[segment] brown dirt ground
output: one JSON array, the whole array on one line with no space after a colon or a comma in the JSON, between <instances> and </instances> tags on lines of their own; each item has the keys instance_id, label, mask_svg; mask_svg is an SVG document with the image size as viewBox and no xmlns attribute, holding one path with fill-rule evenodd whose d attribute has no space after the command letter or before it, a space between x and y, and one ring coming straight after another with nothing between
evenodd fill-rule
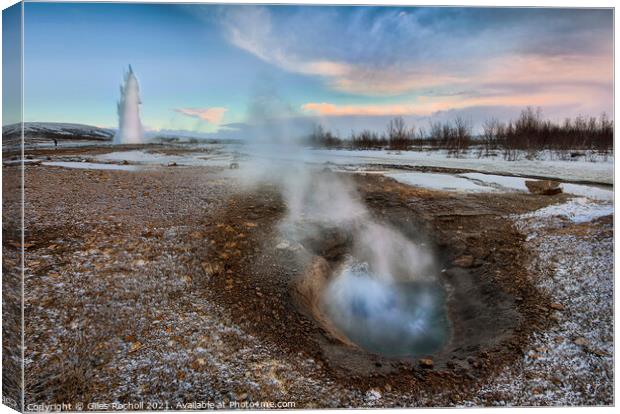
<instances>
[{"instance_id":1,"label":"brown dirt ground","mask_svg":"<svg viewBox=\"0 0 620 414\"><path fill-rule=\"evenodd\" d=\"M524 236L507 216L527 212L564 199L564 195L550 197L521 194L482 194L462 195L412 188L377 175L352 177L362 199L378 220L393 225L412 238L423 236L432 243L445 268L441 280L450 293L447 306L452 322L452 339L445 349L433 356L434 369L423 369L416 360L391 360L342 344L311 318L296 298L292 284L305 270L293 252L275 249L278 232L276 225L286 212L277 188L267 185L253 191L242 191L233 181L218 174L218 169L173 167L138 172L81 170L39 166L26 169L26 402L129 401L143 399L159 402L202 400L296 400L298 407L367 406L366 391L374 388L391 395L385 406L417 406L419 396L438 394L433 406L455 405L474 396L483 380L523 356L525 341L532 332L547 329L554 324L548 298L531 285L526 269L530 254L524 247ZM5 257L14 257L19 245L5 232L3 250ZM469 265L457 265L464 256L474 258Z\"/></svg>"}]
</instances>

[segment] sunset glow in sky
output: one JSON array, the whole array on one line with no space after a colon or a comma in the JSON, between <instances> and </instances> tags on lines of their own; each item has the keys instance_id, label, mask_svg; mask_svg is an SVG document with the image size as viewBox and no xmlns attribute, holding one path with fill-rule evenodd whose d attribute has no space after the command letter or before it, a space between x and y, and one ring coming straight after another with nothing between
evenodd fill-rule
<instances>
[{"instance_id":1,"label":"sunset glow in sky","mask_svg":"<svg viewBox=\"0 0 620 414\"><path fill-rule=\"evenodd\" d=\"M412 122L426 125L431 118L452 118L461 114L476 124L489 117L510 119L526 105L541 106L546 117L558 120L568 116L613 113L613 15L611 10L475 8L268 6L229 6L209 5L25 3L25 121L69 121L116 128L116 107L123 70L131 63L141 83L143 122L148 129L183 130L233 135L257 123L291 119L315 120L343 133L362 128L383 129L389 118L398 115Z\"/></svg>"}]
</instances>

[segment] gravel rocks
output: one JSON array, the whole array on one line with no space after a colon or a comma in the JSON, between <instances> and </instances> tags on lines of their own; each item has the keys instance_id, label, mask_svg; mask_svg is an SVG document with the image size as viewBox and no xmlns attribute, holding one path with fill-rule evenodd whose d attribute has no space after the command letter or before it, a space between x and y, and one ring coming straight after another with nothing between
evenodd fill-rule
<instances>
[{"instance_id":1,"label":"gravel rocks","mask_svg":"<svg viewBox=\"0 0 620 414\"><path fill-rule=\"evenodd\" d=\"M528 234L528 245L537 255L531 265L531 276L539 288L549 293L556 302L550 305L556 324L552 329L532 335L530 349L516 366L506 368L501 374L485 382L476 398L465 403L469 406L488 405L530 406L535 405L613 405L613 223L609 216L589 223L569 224L564 220L526 218L518 221L523 233Z\"/></svg>"}]
</instances>

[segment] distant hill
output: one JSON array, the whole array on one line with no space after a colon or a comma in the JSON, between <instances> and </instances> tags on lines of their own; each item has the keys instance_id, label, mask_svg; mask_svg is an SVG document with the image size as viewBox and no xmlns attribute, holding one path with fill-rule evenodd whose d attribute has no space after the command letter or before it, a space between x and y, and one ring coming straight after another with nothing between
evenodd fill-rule
<instances>
[{"instance_id":1,"label":"distant hill","mask_svg":"<svg viewBox=\"0 0 620 414\"><path fill-rule=\"evenodd\" d=\"M114 130L87 125L68 123L40 122L26 122L24 125L24 136L26 144L49 143L55 139L59 141L111 141L114 136ZM21 137L21 124L10 124L2 127L2 136L3 146L18 144Z\"/></svg>"}]
</instances>

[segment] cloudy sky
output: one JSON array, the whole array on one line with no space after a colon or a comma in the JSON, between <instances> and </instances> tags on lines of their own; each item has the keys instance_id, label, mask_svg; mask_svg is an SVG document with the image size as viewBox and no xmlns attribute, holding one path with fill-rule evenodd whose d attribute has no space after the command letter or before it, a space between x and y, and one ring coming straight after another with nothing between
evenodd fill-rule
<instances>
[{"instance_id":1,"label":"cloudy sky","mask_svg":"<svg viewBox=\"0 0 620 414\"><path fill-rule=\"evenodd\" d=\"M383 129L389 117L400 116L424 126L430 118L450 118L461 115L478 124L487 117L511 118L527 105L542 107L545 115L554 120L579 114L596 115L613 110L613 19L612 10L386 7L252 6L131 4L61 4L25 3L25 120L30 121L63 121L115 127L119 86L125 67L131 63L141 83L143 123L151 130L184 130L233 135L253 124L316 120L343 134L363 128Z\"/></svg>"}]
</instances>

